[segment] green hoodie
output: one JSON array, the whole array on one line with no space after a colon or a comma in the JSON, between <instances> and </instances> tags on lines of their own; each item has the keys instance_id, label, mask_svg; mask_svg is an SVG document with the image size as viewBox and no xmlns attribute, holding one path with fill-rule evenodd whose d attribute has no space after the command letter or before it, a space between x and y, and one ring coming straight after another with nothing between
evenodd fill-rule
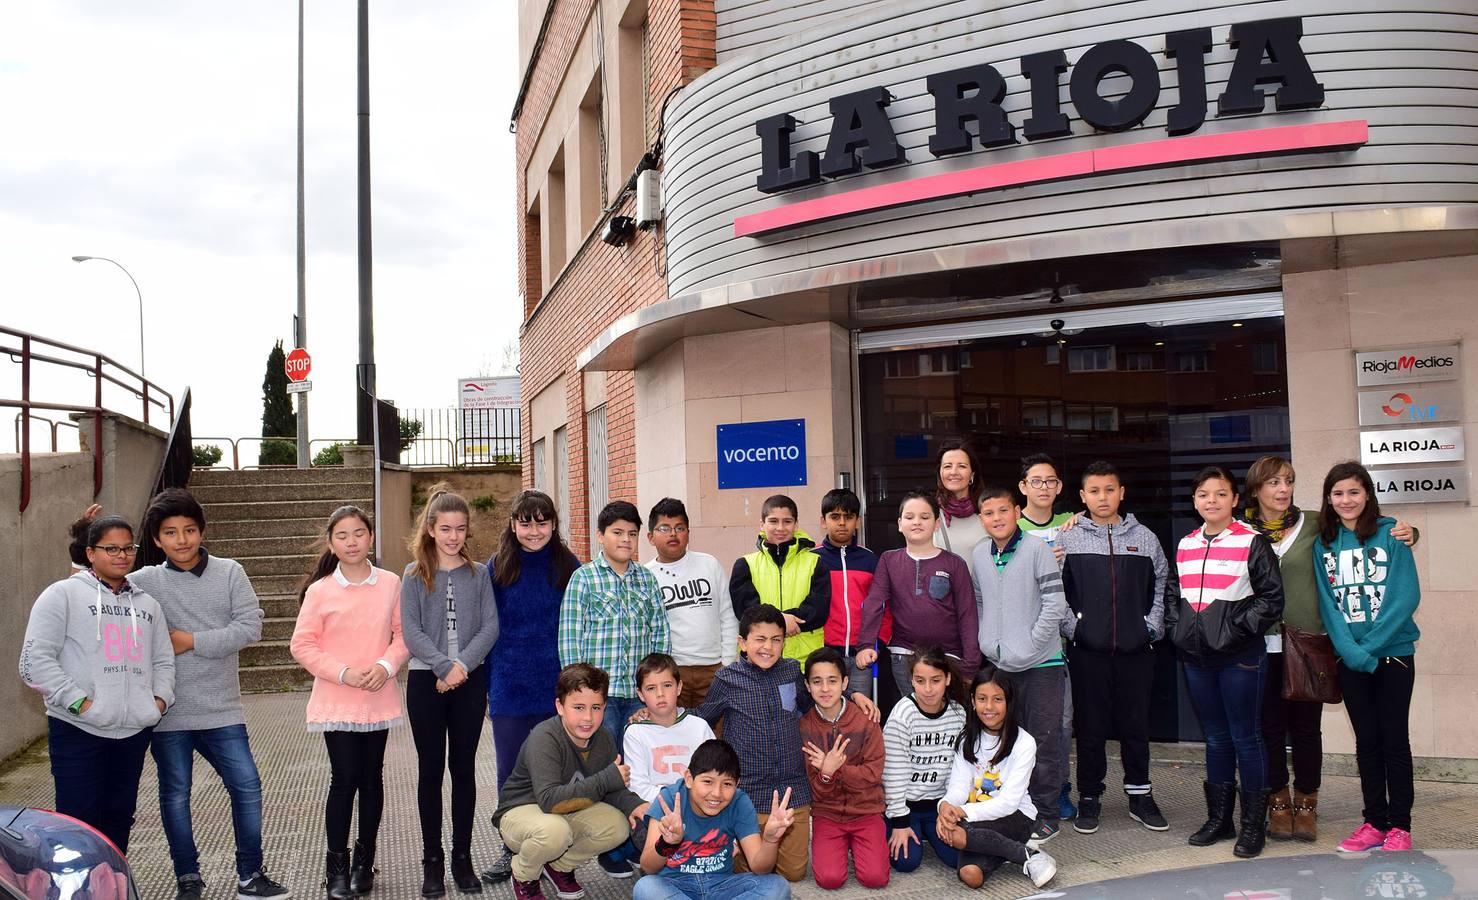
<instances>
[{"instance_id":1,"label":"green hoodie","mask_svg":"<svg viewBox=\"0 0 1478 900\"><path fill-rule=\"evenodd\" d=\"M1351 530L1341 526L1331 547L1321 536L1315 539L1313 551L1319 589L1320 610L1328 634L1343 663L1353 670L1373 673L1381 657L1413 655L1420 634L1413 618L1421 596L1414 559L1409 547L1389 534L1396 520L1389 517L1380 517L1375 535L1362 544Z\"/></svg>"}]
</instances>

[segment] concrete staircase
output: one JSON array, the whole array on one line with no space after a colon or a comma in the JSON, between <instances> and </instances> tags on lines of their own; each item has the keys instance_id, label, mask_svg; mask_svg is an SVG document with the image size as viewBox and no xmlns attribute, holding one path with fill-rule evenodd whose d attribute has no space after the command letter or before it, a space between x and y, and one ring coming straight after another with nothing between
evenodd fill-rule
<instances>
[{"instance_id":1,"label":"concrete staircase","mask_svg":"<svg viewBox=\"0 0 1478 900\"><path fill-rule=\"evenodd\" d=\"M289 646L298 608L296 587L317 560L312 548L333 510L349 502L373 512L373 469L367 468L326 467L310 469L194 470L189 488L204 507L208 523L206 545L212 553L237 560L244 566L266 614L261 641L242 650L240 677L242 691L252 693L309 689L313 678L292 659Z\"/></svg>"}]
</instances>

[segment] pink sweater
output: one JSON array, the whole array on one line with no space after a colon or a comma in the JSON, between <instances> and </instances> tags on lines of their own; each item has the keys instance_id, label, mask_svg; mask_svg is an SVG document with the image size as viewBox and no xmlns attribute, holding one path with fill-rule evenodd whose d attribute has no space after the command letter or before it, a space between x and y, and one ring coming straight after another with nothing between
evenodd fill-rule
<instances>
[{"instance_id":1,"label":"pink sweater","mask_svg":"<svg viewBox=\"0 0 1478 900\"><path fill-rule=\"evenodd\" d=\"M407 661L408 653L402 639L399 601L399 577L385 569L374 568L369 579L361 584L349 584L338 570L308 586L290 645L294 658L316 678L307 707L307 722L312 730L376 730L398 722L403 714L399 688L393 676L378 690L372 693L339 682L340 674L346 666L357 668L376 664L382 658L397 672Z\"/></svg>"}]
</instances>

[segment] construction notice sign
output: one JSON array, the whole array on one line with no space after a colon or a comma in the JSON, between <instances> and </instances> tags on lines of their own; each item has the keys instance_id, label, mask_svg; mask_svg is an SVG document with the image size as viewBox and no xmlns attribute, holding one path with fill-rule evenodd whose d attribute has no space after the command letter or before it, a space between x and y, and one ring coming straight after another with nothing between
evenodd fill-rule
<instances>
[{"instance_id":1,"label":"construction notice sign","mask_svg":"<svg viewBox=\"0 0 1478 900\"><path fill-rule=\"evenodd\" d=\"M459 379L458 388L460 418L457 457L465 463L495 463L517 459L520 437L520 379L516 376Z\"/></svg>"}]
</instances>

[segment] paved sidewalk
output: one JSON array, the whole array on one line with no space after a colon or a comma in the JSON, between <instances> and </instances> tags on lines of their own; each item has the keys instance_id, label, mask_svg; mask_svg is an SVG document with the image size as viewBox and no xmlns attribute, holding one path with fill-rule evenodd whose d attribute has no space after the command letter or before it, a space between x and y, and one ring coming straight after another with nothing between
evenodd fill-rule
<instances>
[{"instance_id":1,"label":"paved sidewalk","mask_svg":"<svg viewBox=\"0 0 1478 900\"><path fill-rule=\"evenodd\" d=\"M320 898L324 844L322 810L329 774L321 737L305 732L302 715L307 693L247 696L248 726L265 786L265 852L269 872L301 898ZM1107 796L1102 829L1093 836L1078 835L1068 827L1047 847L1061 865L1055 886L1233 860L1230 841L1205 849L1189 848L1184 839L1204 818L1199 765L1155 764L1156 796L1172 827L1168 833L1151 833L1128 819L1120 794ZM420 842L415 800L415 753L408 727L393 730L386 759L386 813L380 836L381 877L373 897L391 900L418 898ZM1415 836L1418 848L1478 849L1478 784L1418 783ZM193 817L210 899L235 897L228 888L234 843L226 794L210 768L197 758ZM154 766L149 760L142 780L131 861L145 900L173 898L173 875L159 818ZM1328 850L1358 824L1360 801L1356 779L1326 775L1321 793L1321 843L1270 843L1266 855L1289 856ZM33 753L0 777L0 802L49 807L54 797L44 750ZM490 735L485 735L479 751L479 808L473 853L479 867L491 860L500 845L488 819L494 807L494 771ZM886 896L936 900L941 893L964 895L965 888L931 857L918 872L894 877ZM629 897L632 881L612 881L592 863L579 872L592 900ZM1029 881L1006 867L975 895L984 898L1014 898L1033 893ZM825 892L808 881L796 886L796 897L864 897L875 893L852 884L839 892ZM506 882L483 893L493 899L513 896ZM1111 762L1110 784L1120 776Z\"/></svg>"}]
</instances>

